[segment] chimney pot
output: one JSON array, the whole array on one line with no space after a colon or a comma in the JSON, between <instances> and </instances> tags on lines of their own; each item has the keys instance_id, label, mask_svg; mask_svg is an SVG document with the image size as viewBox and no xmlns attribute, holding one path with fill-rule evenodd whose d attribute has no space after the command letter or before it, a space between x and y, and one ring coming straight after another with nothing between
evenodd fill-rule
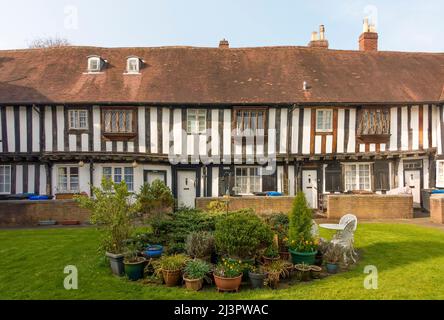
<instances>
[{"instance_id":1,"label":"chimney pot","mask_svg":"<svg viewBox=\"0 0 444 320\"><path fill-rule=\"evenodd\" d=\"M308 46L312 48L317 48L328 49L329 45L329 44L325 36L325 27L324 25L320 25L319 30L319 35L317 31L311 33L311 40Z\"/></svg>"},{"instance_id":2,"label":"chimney pot","mask_svg":"<svg viewBox=\"0 0 444 320\"><path fill-rule=\"evenodd\" d=\"M378 34L376 31L376 26L373 24L369 23L369 19L365 17L363 25L363 32L360 36L359 41L359 50L362 51L378 51Z\"/></svg>"},{"instance_id":3,"label":"chimney pot","mask_svg":"<svg viewBox=\"0 0 444 320\"><path fill-rule=\"evenodd\" d=\"M227 41L224 37L219 43L219 48L223 49L227 49L229 48L229 44L228 39Z\"/></svg>"}]
</instances>

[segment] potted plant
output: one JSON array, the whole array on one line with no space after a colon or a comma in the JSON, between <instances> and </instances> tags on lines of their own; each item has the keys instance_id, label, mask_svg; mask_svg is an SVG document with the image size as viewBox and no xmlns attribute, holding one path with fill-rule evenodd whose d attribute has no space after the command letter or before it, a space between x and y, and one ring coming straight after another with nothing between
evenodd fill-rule
<instances>
[{"instance_id":1,"label":"potted plant","mask_svg":"<svg viewBox=\"0 0 444 320\"><path fill-rule=\"evenodd\" d=\"M160 257L160 259L153 262L157 274L162 276L165 283L167 287L172 287L178 285L181 278L181 272L184 267L189 259L188 257L182 254L176 254L178 255L164 256Z\"/></svg>"},{"instance_id":2,"label":"potted plant","mask_svg":"<svg viewBox=\"0 0 444 320\"><path fill-rule=\"evenodd\" d=\"M145 249L143 253L145 257L150 258L158 258L162 255L164 248L162 245L148 245Z\"/></svg>"},{"instance_id":3,"label":"potted plant","mask_svg":"<svg viewBox=\"0 0 444 320\"><path fill-rule=\"evenodd\" d=\"M131 195L128 191L127 184L123 181L118 184L107 179L103 179L100 187L92 187L92 191L93 197L79 196L74 197L75 201L78 202L80 207L87 209L91 211L91 222L99 227L102 237L101 249L106 252L106 256L109 260L113 274L120 276L124 276L124 254L125 240L129 238L133 231L133 219L138 211L138 205L131 201Z\"/></svg>"},{"instance_id":4,"label":"potted plant","mask_svg":"<svg viewBox=\"0 0 444 320\"><path fill-rule=\"evenodd\" d=\"M213 274L216 286L219 292L231 292L233 291L238 292L241 284L243 273L242 266L241 268L241 263L231 260L223 259L216 267Z\"/></svg>"},{"instance_id":5,"label":"potted plant","mask_svg":"<svg viewBox=\"0 0 444 320\"><path fill-rule=\"evenodd\" d=\"M316 265L312 265L311 267L310 265L311 271L311 277L314 279L320 279L321 275L322 269L321 267Z\"/></svg>"},{"instance_id":6,"label":"potted plant","mask_svg":"<svg viewBox=\"0 0 444 320\"><path fill-rule=\"evenodd\" d=\"M277 238L278 246L279 250L279 254L282 260L288 260L290 255L288 249L288 239L289 219L288 214L281 213L271 215L267 220L267 222L271 227L272 231L276 234Z\"/></svg>"},{"instance_id":7,"label":"potted plant","mask_svg":"<svg viewBox=\"0 0 444 320\"><path fill-rule=\"evenodd\" d=\"M199 291L202 287L204 278L206 278L208 273L211 271L211 266L206 262L198 259L194 259L187 262L184 270L184 274L183 279L185 283L187 289L195 291Z\"/></svg>"},{"instance_id":8,"label":"potted plant","mask_svg":"<svg viewBox=\"0 0 444 320\"><path fill-rule=\"evenodd\" d=\"M328 248L323 257L324 260L326 264L326 268L328 273L331 274L336 274L338 271L338 265L340 260L342 256L342 248L337 245L335 245L331 244Z\"/></svg>"},{"instance_id":9,"label":"potted plant","mask_svg":"<svg viewBox=\"0 0 444 320\"><path fill-rule=\"evenodd\" d=\"M273 234L270 227L265 223L251 210L243 210L222 215L216 223L214 236L216 248L219 254L225 256L234 261L240 261L245 265L244 274L248 278L248 273L249 265L253 265L256 257L260 251L272 244L273 238Z\"/></svg>"},{"instance_id":10,"label":"potted plant","mask_svg":"<svg viewBox=\"0 0 444 320\"><path fill-rule=\"evenodd\" d=\"M256 267L257 266L252 266L249 271L249 277L251 285L253 289L261 289L263 288L265 284L265 280L267 276L267 274L265 270L262 266Z\"/></svg>"},{"instance_id":11,"label":"potted plant","mask_svg":"<svg viewBox=\"0 0 444 320\"><path fill-rule=\"evenodd\" d=\"M304 263L308 265L313 265L315 261L315 257L317 253L318 239L314 239L311 233L312 223L312 212L309 208L304 194L303 192L299 192L294 201L290 215L289 238L289 250L294 265Z\"/></svg>"},{"instance_id":12,"label":"potted plant","mask_svg":"<svg viewBox=\"0 0 444 320\"><path fill-rule=\"evenodd\" d=\"M280 256L278 251L276 247L272 245L273 246L269 246L264 252L263 257L264 264L267 265L273 262L280 259Z\"/></svg>"},{"instance_id":13,"label":"potted plant","mask_svg":"<svg viewBox=\"0 0 444 320\"><path fill-rule=\"evenodd\" d=\"M211 257L214 251L215 247L214 241L214 237L212 233L204 231L199 232L193 232L188 235L186 239L185 246L186 251L188 255L196 259L200 259L209 262L211 261Z\"/></svg>"},{"instance_id":14,"label":"potted plant","mask_svg":"<svg viewBox=\"0 0 444 320\"><path fill-rule=\"evenodd\" d=\"M298 275L299 280L302 281L306 282L311 280L311 266L303 263L301 264L295 265L295 269Z\"/></svg>"},{"instance_id":15,"label":"potted plant","mask_svg":"<svg viewBox=\"0 0 444 320\"><path fill-rule=\"evenodd\" d=\"M144 270L146 259L138 256L138 252L137 248L135 244L131 244L127 246L124 256L124 268L126 276L132 281L136 281L143 278Z\"/></svg>"},{"instance_id":16,"label":"potted plant","mask_svg":"<svg viewBox=\"0 0 444 320\"><path fill-rule=\"evenodd\" d=\"M275 260L277 261L273 261L270 265L264 266L264 268L267 273L267 275L266 284L272 288L276 289L278 287L280 279L283 278L289 277L290 274L287 268L288 266L286 262L281 260Z\"/></svg>"}]
</instances>

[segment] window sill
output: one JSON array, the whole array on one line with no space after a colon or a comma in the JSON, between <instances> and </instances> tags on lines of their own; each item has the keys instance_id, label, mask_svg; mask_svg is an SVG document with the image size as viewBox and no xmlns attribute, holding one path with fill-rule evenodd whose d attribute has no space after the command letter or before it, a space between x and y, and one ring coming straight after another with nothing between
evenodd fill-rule
<instances>
[{"instance_id":1,"label":"window sill","mask_svg":"<svg viewBox=\"0 0 444 320\"><path fill-rule=\"evenodd\" d=\"M68 130L68 134L78 134L89 133L89 129L81 129L69 128Z\"/></svg>"},{"instance_id":2,"label":"window sill","mask_svg":"<svg viewBox=\"0 0 444 320\"><path fill-rule=\"evenodd\" d=\"M318 135L333 135L333 130L329 130L331 131L315 131L315 134Z\"/></svg>"},{"instance_id":3,"label":"window sill","mask_svg":"<svg viewBox=\"0 0 444 320\"><path fill-rule=\"evenodd\" d=\"M117 140L129 140L133 139L138 135L135 133L103 133L103 137L108 140L116 141Z\"/></svg>"},{"instance_id":4,"label":"window sill","mask_svg":"<svg viewBox=\"0 0 444 320\"><path fill-rule=\"evenodd\" d=\"M357 135L356 139L358 143L388 143L390 140L391 135L389 134L385 134L379 135L374 134L370 135Z\"/></svg>"}]
</instances>

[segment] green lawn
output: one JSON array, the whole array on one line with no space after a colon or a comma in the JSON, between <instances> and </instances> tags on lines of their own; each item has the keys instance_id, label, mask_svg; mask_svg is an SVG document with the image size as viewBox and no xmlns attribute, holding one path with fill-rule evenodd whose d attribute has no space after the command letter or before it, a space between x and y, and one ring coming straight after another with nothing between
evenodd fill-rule
<instances>
[{"instance_id":1,"label":"green lawn","mask_svg":"<svg viewBox=\"0 0 444 320\"><path fill-rule=\"evenodd\" d=\"M404 224L361 224L356 235L356 246L363 252L363 259L351 271L333 276L323 280L302 284L298 283L285 289L255 291L244 289L238 294L220 294L212 287L198 293L190 293L184 289L134 283L112 276L104 261L97 252L98 234L94 229L72 229L14 230L0 231L0 299L444 299L444 273L442 269L444 262L444 231ZM63 270L66 265L76 265L79 271L79 290L66 291L63 286ZM366 265L375 265L379 271L379 290L366 290L363 286L365 275L362 271Z\"/></svg>"}]
</instances>

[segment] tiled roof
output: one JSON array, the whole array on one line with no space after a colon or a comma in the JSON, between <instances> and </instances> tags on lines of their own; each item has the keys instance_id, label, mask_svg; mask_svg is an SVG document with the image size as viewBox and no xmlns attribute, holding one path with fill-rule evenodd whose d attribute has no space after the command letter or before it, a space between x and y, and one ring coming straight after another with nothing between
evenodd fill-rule
<instances>
[{"instance_id":1,"label":"tiled roof","mask_svg":"<svg viewBox=\"0 0 444 320\"><path fill-rule=\"evenodd\" d=\"M202 104L269 104L281 103L320 104L326 103L373 104L436 102L443 100L444 68L444 53L365 52L317 49L302 47L269 47L228 49L184 47L130 48L64 47L60 48L0 51L0 104L81 103ZM86 74L87 57L91 55L99 55L109 62L101 74ZM125 75L126 57L134 55L142 58L145 62L140 75ZM303 81L308 83L309 90L303 91Z\"/></svg>"}]
</instances>

